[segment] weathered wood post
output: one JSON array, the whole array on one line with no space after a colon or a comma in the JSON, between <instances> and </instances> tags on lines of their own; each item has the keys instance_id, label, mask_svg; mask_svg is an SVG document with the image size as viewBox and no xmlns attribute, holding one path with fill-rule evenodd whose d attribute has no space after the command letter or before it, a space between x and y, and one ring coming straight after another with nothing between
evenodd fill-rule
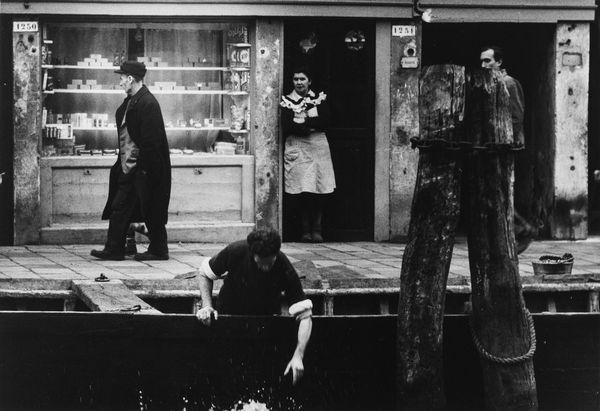
<instances>
[{"instance_id":1,"label":"weathered wood post","mask_svg":"<svg viewBox=\"0 0 600 411\"><path fill-rule=\"evenodd\" d=\"M468 246L472 288L472 332L475 345L481 357L483 372L486 410L528 410L537 409L537 398L532 357L535 350L535 333L531 316L525 307L519 275L514 233L513 182L514 150L508 92L499 70L475 70L468 76L465 107L465 131L473 146L468 163L469 171L464 172L468 182L469 213Z\"/></svg>"},{"instance_id":2,"label":"weathered wood post","mask_svg":"<svg viewBox=\"0 0 600 411\"><path fill-rule=\"evenodd\" d=\"M463 116L464 88L464 67L448 65L426 67L423 70L420 83L420 138L412 141L420 150L416 185L412 206L407 245L404 251L401 273L401 287L398 312L397 364L398 408L404 410L439 410L445 407L442 362L442 332L445 296L448 273L453 250L455 230L460 215L460 163L456 143Z\"/></svg>"}]
</instances>

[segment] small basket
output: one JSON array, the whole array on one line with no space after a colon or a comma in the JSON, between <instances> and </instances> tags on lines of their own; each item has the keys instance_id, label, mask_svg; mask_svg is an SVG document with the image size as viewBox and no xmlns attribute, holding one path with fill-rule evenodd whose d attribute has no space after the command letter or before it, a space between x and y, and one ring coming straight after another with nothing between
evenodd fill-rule
<instances>
[{"instance_id":1,"label":"small basket","mask_svg":"<svg viewBox=\"0 0 600 411\"><path fill-rule=\"evenodd\" d=\"M545 255L540 257L538 261L532 261L534 275L570 275L572 271L574 257L570 254L564 254L563 256Z\"/></svg>"}]
</instances>

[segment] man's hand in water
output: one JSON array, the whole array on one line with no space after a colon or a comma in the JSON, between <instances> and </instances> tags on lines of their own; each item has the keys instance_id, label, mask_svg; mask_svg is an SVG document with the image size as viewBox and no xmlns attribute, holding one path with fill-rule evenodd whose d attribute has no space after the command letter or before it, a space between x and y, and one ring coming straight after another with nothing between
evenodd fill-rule
<instances>
[{"instance_id":1,"label":"man's hand in water","mask_svg":"<svg viewBox=\"0 0 600 411\"><path fill-rule=\"evenodd\" d=\"M298 355L294 355L288 364L285 370L284 375L288 375L289 372L292 371L292 379L294 385L302 378L304 371L304 367L302 359Z\"/></svg>"},{"instance_id":2,"label":"man's hand in water","mask_svg":"<svg viewBox=\"0 0 600 411\"><path fill-rule=\"evenodd\" d=\"M211 325L213 317L214 317L214 321L218 319L218 313L213 307L207 306L208 307L204 307L198 311L196 315L197 317L204 325L209 326Z\"/></svg>"}]
</instances>

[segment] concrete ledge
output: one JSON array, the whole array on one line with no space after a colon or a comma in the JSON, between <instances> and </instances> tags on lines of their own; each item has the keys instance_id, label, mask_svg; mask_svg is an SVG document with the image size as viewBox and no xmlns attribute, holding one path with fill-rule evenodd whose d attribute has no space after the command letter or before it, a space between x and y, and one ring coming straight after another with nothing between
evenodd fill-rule
<instances>
[{"instance_id":1,"label":"concrete ledge","mask_svg":"<svg viewBox=\"0 0 600 411\"><path fill-rule=\"evenodd\" d=\"M217 223L209 222L179 222L167 225L167 229L169 242L192 242L215 243L227 243L239 240L245 238L254 227L254 223L230 222L221 222ZM40 244L104 244L108 223L90 225L86 224L78 225L53 225L50 227L45 227L40 230Z\"/></svg>"}]
</instances>

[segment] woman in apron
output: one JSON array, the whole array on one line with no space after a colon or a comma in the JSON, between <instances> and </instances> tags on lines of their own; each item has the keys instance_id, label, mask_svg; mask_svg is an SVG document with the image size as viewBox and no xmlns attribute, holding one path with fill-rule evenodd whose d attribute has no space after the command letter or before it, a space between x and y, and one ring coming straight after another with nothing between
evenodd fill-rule
<instances>
[{"instance_id":1,"label":"woman in apron","mask_svg":"<svg viewBox=\"0 0 600 411\"><path fill-rule=\"evenodd\" d=\"M282 97L282 126L285 139L284 164L284 170L285 192L295 197L297 207L299 212L302 231L301 242L323 242L321 224L325 195L333 192L336 186L334 173L329 146L325 132L328 125L329 113L326 94L322 92L317 93L310 89L312 78L310 71L306 68L296 68L293 74L293 80L294 90L289 94Z\"/></svg>"}]
</instances>

